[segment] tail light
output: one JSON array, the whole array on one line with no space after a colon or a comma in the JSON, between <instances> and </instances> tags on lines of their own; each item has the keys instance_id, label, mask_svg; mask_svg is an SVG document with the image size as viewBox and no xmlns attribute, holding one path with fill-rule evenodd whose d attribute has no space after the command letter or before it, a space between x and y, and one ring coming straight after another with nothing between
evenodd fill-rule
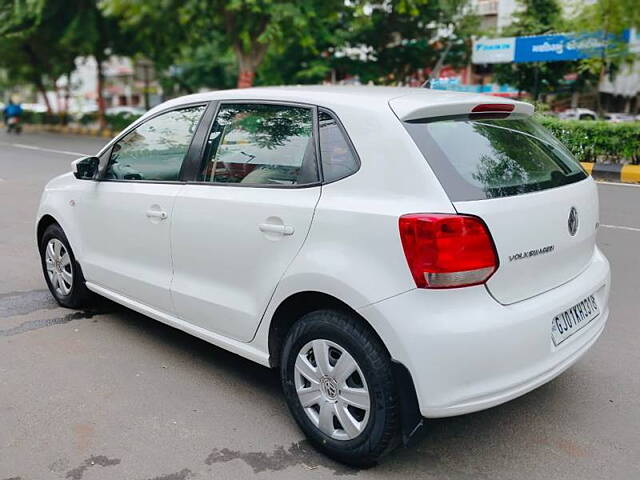
<instances>
[{"instance_id":1,"label":"tail light","mask_svg":"<svg viewBox=\"0 0 640 480\"><path fill-rule=\"evenodd\" d=\"M417 287L422 288L451 288L475 285L485 283L498 268L498 259L492 238L485 223L477 217L461 215L437 214L411 214L401 216L399 220L400 237L406 258Z\"/></svg>"},{"instance_id":2,"label":"tail light","mask_svg":"<svg viewBox=\"0 0 640 480\"><path fill-rule=\"evenodd\" d=\"M497 119L508 118L515 108L515 104L479 104L473 108L469 116L472 119Z\"/></svg>"},{"instance_id":3,"label":"tail light","mask_svg":"<svg viewBox=\"0 0 640 480\"><path fill-rule=\"evenodd\" d=\"M472 113L493 113L504 112L511 113L515 108L515 104L498 104L500 103L493 104L481 104L477 105L472 109Z\"/></svg>"}]
</instances>

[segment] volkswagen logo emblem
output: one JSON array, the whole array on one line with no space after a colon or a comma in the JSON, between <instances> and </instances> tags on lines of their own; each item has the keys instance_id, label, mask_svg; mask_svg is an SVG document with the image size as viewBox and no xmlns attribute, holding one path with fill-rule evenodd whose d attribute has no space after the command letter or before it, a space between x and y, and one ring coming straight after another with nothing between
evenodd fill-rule
<instances>
[{"instance_id":1,"label":"volkswagen logo emblem","mask_svg":"<svg viewBox=\"0 0 640 480\"><path fill-rule=\"evenodd\" d=\"M336 400L338 393L338 389L337 382L333 378L324 376L320 379L320 383L321 391L323 392L327 399L331 401Z\"/></svg>"},{"instance_id":2,"label":"volkswagen logo emblem","mask_svg":"<svg viewBox=\"0 0 640 480\"><path fill-rule=\"evenodd\" d=\"M575 207L571 207L569 214L568 221L568 230L571 236L575 236L577 232L579 224L578 215L577 209Z\"/></svg>"}]
</instances>

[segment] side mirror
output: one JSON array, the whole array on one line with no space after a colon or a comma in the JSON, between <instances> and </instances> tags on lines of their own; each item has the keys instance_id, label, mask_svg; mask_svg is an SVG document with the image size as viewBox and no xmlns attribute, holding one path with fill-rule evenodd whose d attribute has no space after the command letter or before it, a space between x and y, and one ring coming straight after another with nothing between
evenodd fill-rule
<instances>
[{"instance_id":1,"label":"side mirror","mask_svg":"<svg viewBox=\"0 0 640 480\"><path fill-rule=\"evenodd\" d=\"M96 157L83 157L76 160L71 163L72 169L74 175L77 179L86 180L90 180L94 178L98 171L99 163L99 159Z\"/></svg>"}]
</instances>

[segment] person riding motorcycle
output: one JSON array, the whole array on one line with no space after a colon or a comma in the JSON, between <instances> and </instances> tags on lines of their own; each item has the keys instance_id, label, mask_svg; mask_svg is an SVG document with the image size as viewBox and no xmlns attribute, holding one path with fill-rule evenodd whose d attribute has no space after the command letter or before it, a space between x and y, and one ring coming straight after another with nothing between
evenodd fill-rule
<instances>
[{"instance_id":1,"label":"person riding motorcycle","mask_svg":"<svg viewBox=\"0 0 640 480\"><path fill-rule=\"evenodd\" d=\"M23 112L22 107L11 100L10 99L8 104L5 108L3 114L8 133L14 131L19 134L21 130L20 123L20 119Z\"/></svg>"}]
</instances>

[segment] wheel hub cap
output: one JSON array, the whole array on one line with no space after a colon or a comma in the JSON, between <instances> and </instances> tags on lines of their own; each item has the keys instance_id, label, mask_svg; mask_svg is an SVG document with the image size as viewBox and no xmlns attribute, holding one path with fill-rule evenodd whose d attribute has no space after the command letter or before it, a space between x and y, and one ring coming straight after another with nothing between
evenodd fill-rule
<instances>
[{"instance_id":1,"label":"wheel hub cap","mask_svg":"<svg viewBox=\"0 0 640 480\"><path fill-rule=\"evenodd\" d=\"M51 286L55 293L61 296L69 295L73 286L73 271L71 259L69 253L63 243L55 238L50 239L45 248L45 264L46 270Z\"/></svg>"},{"instance_id":2,"label":"wheel hub cap","mask_svg":"<svg viewBox=\"0 0 640 480\"><path fill-rule=\"evenodd\" d=\"M336 440L350 440L360 435L367 425L370 413L371 399L365 378L358 364L347 350L334 342L323 339L317 339L306 344L298 353L294 368L294 382L300 404L310 421L323 433Z\"/></svg>"}]
</instances>

